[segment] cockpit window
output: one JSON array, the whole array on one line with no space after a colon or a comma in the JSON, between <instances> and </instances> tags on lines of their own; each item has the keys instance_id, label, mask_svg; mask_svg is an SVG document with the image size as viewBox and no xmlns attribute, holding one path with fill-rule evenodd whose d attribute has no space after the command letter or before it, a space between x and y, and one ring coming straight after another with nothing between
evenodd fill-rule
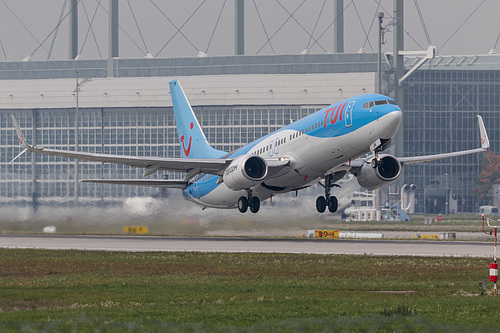
<instances>
[{"instance_id":1,"label":"cockpit window","mask_svg":"<svg viewBox=\"0 0 500 333\"><path fill-rule=\"evenodd\" d=\"M375 105L374 102L375 101L370 101L372 102L367 102L363 104L363 108L368 109L369 109Z\"/></svg>"},{"instance_id":2,"label":"cockpit window","mask_svg":"<svg viewBox=\"0 0 500 333\"><path fill-rule=\"evenodd\" d=\"M373 101L367 102L363 104L363 108L368 109L372 108L373 106L378 105L391 104L396 105L396 102L392 100L376 100L378 101Z\"/></svg>"}]
</instances>

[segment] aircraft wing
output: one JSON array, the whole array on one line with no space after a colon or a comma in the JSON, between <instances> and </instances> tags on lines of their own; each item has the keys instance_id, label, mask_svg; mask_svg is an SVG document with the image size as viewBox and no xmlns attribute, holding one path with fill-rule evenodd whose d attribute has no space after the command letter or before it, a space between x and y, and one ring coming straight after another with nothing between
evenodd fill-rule
<instances>
[{"instance_id":1,"label":"aircraft wing","mask_svg":"<svg viewBox=\"0 0 500 333\"><path fill-rule=\"evenodd\" d=\"M27 143L17 121L13 115L11 115L21 147L25 149L11 161L11 163L27 151L40 154L59 156L75 159L107 163L120 164L145 169L143 177L150 175L159 170L167 170L187 173L184 179L185 181L200 173L204 173L216 175L222 175L226 167L230 165L233 159L206 159L184 158L171 158L132 156L94 153L75 151L63 150L35 147ZM271 158L265 160L269 168L280 168L290 163L289 159L281 158ZM168 182L159 183L163 188Z\"/></svg>"},{"instance_id":2,"label":"aircraft wing","mask_svg":"<svg viewBox=\"0 0 500 333\"><path fill-rule=\"evenodd\" d=\"M154 187L167 188L184 189L188 185L188 181L183 180L169 179L108 179L110 180L104 179L86 179L81 182L97 183L106 184L131 185L142 186Z\"/></svg>"},{"instance_id":3,"label":"aircraft wing","mask_svg":"<svg viewBox=\"0 0 500 333\"><path fill-rule=\"evenodd\" d=\"M482 152L488 151L490 144L489 139L487 134L483 120L481 116L477 115L479 126L481 142L481 148L441 154L423 156L407 157L397 157L402 166L443 159L460 156Z\"/></svg>"},{"instance_id":4,"label":"aircraft wing","mask_svg":"<svg viewBox=\"0 0 500 333\"><path fill-rule=\"evenodd\" d=\"M159 170L167 170L187 173L186 177L195 175L198 173L221 174L225 168L229 165L232 159L198 159L176 158L145 157L137 156L117 155L93 153L35 147L27 143L17 121L13 115L12 116L20 144L24 150L10 162L14 161L26 151L41 154L65 157L75 159L98 162L120 164L145 169L143 177L149 175Z\"/></svg>"},{"instance_id":5,"label":"aircraft wing","mask_svg":"<svg viewBox=\"0 0 500 333\"><path fill-rule=\"evenodd\" d=\"M478 148L476 149L468 150L449 153L440 154L423 156L407 157L397 158L403 166L420 163L432 161L465 155L477 153L486 151L488 149Z\"/></svg>"},{"instance_id":6,"label":"aircraft wing","mask_svg":"<svg viewBox=\"0 0 500 333\"><path fill-rule=\"evenodd\" d=\"M454 157L477 153L484 152L489 149L490 144L483 120L481 116L477 115L478 119L481 141L481 147L475 149L460 151L447 153L431 155L420 156L406 157L396 157L399 162L403 167L408 165L421 163ZM352 161L347 165L343 165L336 169L335 174L343 170L350 172L356 175L364 164L369 163L374 156L367 158L358 158Z\"/></svg>"}]
</instances>

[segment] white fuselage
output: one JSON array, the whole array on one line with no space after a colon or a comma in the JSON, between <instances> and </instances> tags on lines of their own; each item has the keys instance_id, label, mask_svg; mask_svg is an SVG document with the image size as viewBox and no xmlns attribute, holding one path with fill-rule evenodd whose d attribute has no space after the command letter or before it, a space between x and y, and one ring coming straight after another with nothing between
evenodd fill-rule
<instances>
[{"instance_id":1,"label":"white fuselage","mask_svg":"<svg viewBox=\"0 0 500 333\"><path fill-rule=\"evenodd\" d=\"M289 158L290 165L280 169L278 173L269 175L262 183L251 188L252 195L258 197L261 201L267 199L273 194L284 193L304 188L312 185L329 174L349 168L350 161L370 152L370 146L377 140L382 138L387 139L393 138L399 128L402 116L401 112L397 106L391 105L391 109L382 111L376 118L372 115L373 110L357 110L351 122L363 119L363 111L374 120L365 121L359 126L348 126L342 121L342 135L329 136L325 135L339 130L339 121L336 126L330 126L331 121L325 117L323 132L321 136L314 135L313 129L317 128L317 117L302 123L305 130L299 130L290 125L246 146L234 154L242 151L247 154L258 155L264 158L280 157ZM231 208L236 207L239 197L247 195L248 190L235 191L227 187L223 181L217 184L218 176L206 175L184 190L184 197L189 200L205 207L224 208Z\"/></svg>"}]
</instances>

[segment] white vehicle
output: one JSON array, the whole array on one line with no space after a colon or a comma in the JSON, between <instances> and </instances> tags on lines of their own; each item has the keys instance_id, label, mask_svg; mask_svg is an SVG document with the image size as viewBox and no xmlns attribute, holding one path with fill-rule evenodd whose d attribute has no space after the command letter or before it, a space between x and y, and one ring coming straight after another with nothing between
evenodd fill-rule
<instances>
[{"instance_id":1,"label":"white vehicle","mask_svg":"<svg viewBox=\"0 0 500 333\"><path fill-rule=\"evenodd\" d=\"M487 216L495 215L499 215L500 213L499 209L495 206L481 206L479 210L479 214Z\"/></svg>"}]
</instances>

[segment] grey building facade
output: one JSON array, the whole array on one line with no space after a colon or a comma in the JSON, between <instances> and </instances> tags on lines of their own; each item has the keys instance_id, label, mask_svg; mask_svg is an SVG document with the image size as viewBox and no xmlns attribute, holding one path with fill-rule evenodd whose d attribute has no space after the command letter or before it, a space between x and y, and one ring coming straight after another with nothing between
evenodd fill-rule
<instances>
[{"instance_id":1,"label":"grey building facade","mask_svg":"<svg viewBox=\"0 0 500 333\"><path fill-rule=\"evenodd\" d=\"M405 84L405 102L404 106L405 116L405 155L434 154L450 151L478 148L479 138L476 115L481 115L485 122L491 143L491 151L498 152L500 116L500 71L498 67L499 56L479 57L472 65L467 64L475 57L469 57L468 61L457 66L461 58L459 57L445 66L451 57L446 58L436 65L437 59L414 73ZM418 184L419 189L416 194L419 204L418 211L429 213L464 213L477 212L480 205L488 202L480 202L474 188L478 187L477 179L484 159L483 154L460 157L413 166L405 171L405 182Z\"/></svg>"},{"instance_id":2,"label":"grey building facade","mask_svg":"<svg viewBox=\"0 0 500 333\"><path fill-rule=\"evenodd\" d=\"M173 59L114 59L114 78L106 78L106 60L0 63L0 202L22 201L57 202L114 200L127 197L152 195L157 189L123 186L81 184L77 180L88 178L140 178L143 171L124 166L85 162L79 162L76 176L76 162L61 158L25 154L13 163L9 163L20 151L9 114L16 116L29 141L40 146L70 150L75 149L75 103L76 73L87 81L80 86L79 103L79 149L92 152L146 156L180 156L171 104L167 89L169 79L179 77L209 141L218 149L229 151L339 100L361 94L375 92L376 54L329 54L325 55L243 56ZM483 115L494 151L499 141L500 75L500 56L480 56L472 62L472 57L458 65L443 59L436 65L438 58L416 71L403 85L405 94L404 111L404 149L407 156L439 153L477 147L480 142L475 114ZM405 182L418 184L415 212L420 213L470 213L476 211L480 203L474 192L483 156L473 155L409 167L404 170ZM385 63L385 71L390 72L389 63ZM165 177L160 172L150 177ZM412 62L411 58L407 63L408 70Z\"/></svg>"}]
</instances>

